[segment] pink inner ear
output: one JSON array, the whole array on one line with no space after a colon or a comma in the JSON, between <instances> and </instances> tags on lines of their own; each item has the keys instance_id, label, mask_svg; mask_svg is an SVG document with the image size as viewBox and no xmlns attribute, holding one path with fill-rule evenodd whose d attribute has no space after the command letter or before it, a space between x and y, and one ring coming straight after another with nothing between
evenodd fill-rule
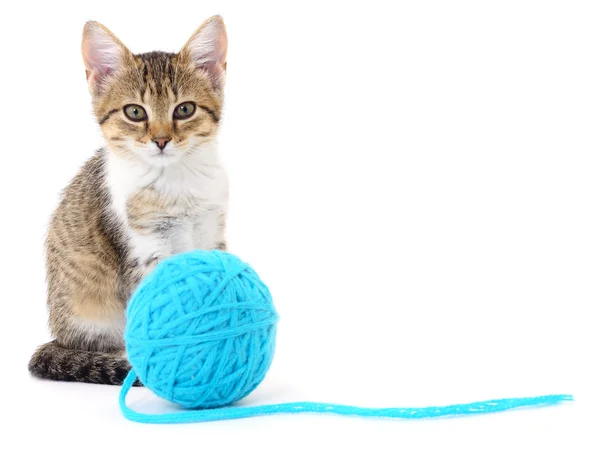
<instances>
[{"instance_id":1,"label":"pink inner ear","mask_svg":"<svg viewBox=\"0 0 600 461\"><path fill-rule=\"evenodd\" d=\"M221 21L213 20L208 22L202 27L188 44L188 49L192 60L196 63L197 67L206 70L215 80L219 80L225 69L226 56L227 52L227 37Z\"/></svg>"},{"instance_id":2,"label":"pink inner ear","mask_svg":"<svg viewBox=\"0 0 600 461\"><path fill-rule=\"evenodd\" d=\"M223 66L218 62L214 61L207 61L205 62L198 67L205 70L209 73L209 75L219 78L217 77L219 77L223 74L224 70Z\"/></svg>"},{"instance_id":3,"label":"pink inner ear","mask_svg":"<svg viewBox=\"0 0 600 461\"><path fill-rule=\"evenodd\" d=\"M112 69L108 68L104 68L99 71L93 71L89 74L88 78L88 82L93 83L97 85L100 85L103 81L106 78L114 74L116 72Z\"/></svg>"},{"instance_id":4,"label":"pink inner ear","mask_svg":"<svg viewBox=\"0 0 600 461\"><path fill-rule=\"evenodd\" d=\"M82 52L85 65L89 73L89 81L100 82L105 78L114 74L120 65L122 50L118 44L104 31L98 28L94 28L84 39L82 46Z\"/></svg>"}]
</instances>

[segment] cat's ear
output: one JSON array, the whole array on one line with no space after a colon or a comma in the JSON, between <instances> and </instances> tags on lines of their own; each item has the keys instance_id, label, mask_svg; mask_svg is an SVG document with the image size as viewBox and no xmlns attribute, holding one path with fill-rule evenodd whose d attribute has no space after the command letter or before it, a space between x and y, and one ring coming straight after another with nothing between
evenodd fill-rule
<instances>
[{"instance_id":1,"label":"cat's ear","mask_svg":"<svg viewBox=\"0 0 600 461\"><path fill-rule=\"evenodd\" d=\"M123 44L108 28L97 22L93 21L88 21L84 27L82 41L82 54L86 70L86 75L90 88L94 92L100 92L104 84L109 77L117 72L126 61L132 57L131 53Z\"/></svg>"},{"instance_id":2,"label":"cat's ear","mask_svg":"<svg viewBox=\"0 0 600 461\"><path fill-rule=\"evenodd\" d=\"M217 15L209 18L198 28L187 42L182 49L181 53L186 55L191 62L196 68L205 70L208 74L216 87L222 88L226 66L228 42L225 25L223 19Z\"/></svg>"}]
</instances>

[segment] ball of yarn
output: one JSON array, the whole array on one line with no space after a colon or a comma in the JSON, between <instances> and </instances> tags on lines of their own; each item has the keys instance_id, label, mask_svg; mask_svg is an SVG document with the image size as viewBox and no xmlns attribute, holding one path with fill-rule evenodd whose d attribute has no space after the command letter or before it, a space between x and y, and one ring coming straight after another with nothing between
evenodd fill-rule
<instances>
[{"instance_id":1,"label":"ball of yarn","mask_svg":"<svg viewBox=\"0 0 600 461\"><path fill-rule=\"evenodd\" d=\"M128 358L141 383L159 396L187 408L207 409L228 405L243 398L253 391L264 378L272 362L275 347L276 325L278 319L269 290L252 268L237 257L227 252L196 250L174 256L162 261L137 287L127 307L127 322L124 336Z\"/></svg>"}]
</instances>

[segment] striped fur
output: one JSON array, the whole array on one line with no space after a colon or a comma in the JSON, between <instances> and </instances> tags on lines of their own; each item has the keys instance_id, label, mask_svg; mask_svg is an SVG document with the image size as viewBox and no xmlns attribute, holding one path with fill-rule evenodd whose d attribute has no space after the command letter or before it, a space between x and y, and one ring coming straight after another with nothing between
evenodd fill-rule
<instances>
[{"instance_id":1,"label":"striped fur","mask_svg":"<svg viewBox=\"0 0 600 461\"><path fill-rule=\"evenodd\" d=\"M226 174L220 165L216 140L222 109L226 43L225 29L221 17L211 17L197 30L178 54L155 52L134 55L105 27L97 23L87 23L84 29L82 48L94 111L106 142L84 165L63 192L60 203L52 216L46 239L47 300L49 311L49 326L54 339L36 350L29 363L29 371L39 378L106 384L120 384L130 367L124 353L123 332L125 324L124 312L129 298L140 280L154 268L157 262L173 254L194 249L227 249L225 234L228 193ZM148 119L136 122L129 119L122 108L135 103L146 110ZM190 101L197 108L189 120L176 119L172 114L179 104ZM157 138L169 140L163 150L154 142Z\"/></svg>"}]
</instances>

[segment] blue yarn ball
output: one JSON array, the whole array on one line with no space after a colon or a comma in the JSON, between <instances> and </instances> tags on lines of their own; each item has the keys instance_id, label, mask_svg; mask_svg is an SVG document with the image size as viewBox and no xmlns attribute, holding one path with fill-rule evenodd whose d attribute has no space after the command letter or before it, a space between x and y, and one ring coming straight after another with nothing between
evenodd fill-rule
<instances>
[{"instance_id":1,"label":"blue yarn ball","mask_svg":"<svg viewBox=\"0 0 600 461\"><path fill-rule=\"evenodd\" d=\"M276 325L278 319L269 290L252 268L237 257L227 252L195 250L191 252L176 255L164 260L139 284L128 303L124 336L128 358L141 383L159 396L187 408L205 409L226 406L243 398L253 391L263 380L272 362L275 347Z\"/></svg>"}]
</instances>

